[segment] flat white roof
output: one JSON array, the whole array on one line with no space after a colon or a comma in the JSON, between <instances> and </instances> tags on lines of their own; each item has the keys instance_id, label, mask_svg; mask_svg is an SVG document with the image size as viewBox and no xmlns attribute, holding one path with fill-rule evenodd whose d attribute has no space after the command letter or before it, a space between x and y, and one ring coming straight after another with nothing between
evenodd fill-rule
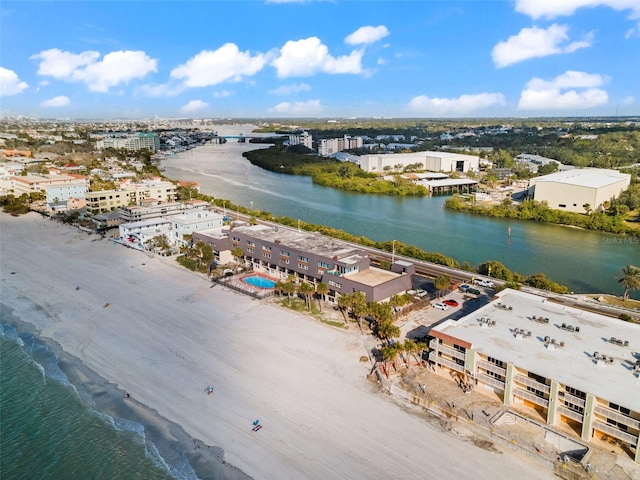
<instances>
[{"instance_id":1,"label":"flat white roof","mask_svg":"<svg viewBox=\"0 0 640 480\"><path fill-rule=\"evenodd\" d=\"M574 169L561 171L535 178L533 183L551 182L594 188L599 188L614 184L624 180L630 179L630 175L619 172L615 170L592 168L586 168L584 169Z\"/></svg>"},{"instance_id":2,"label":"flat white roof","mask_svg":"<svg viewBox=\"0 0 640 480\"><path fill-rule=\"evenodd\" d=\"M618 404L636 411L640 411L640 380L633 374L633 367L640 358L640 325L635 324L559 304L539 296L510 289L506 289L496 295L494 299L485 306L458 320L449 320L433 329L472 344L472 349L476 351L585 392ZM594 352L614 358L614 363L596 364ZM545 336L555 339L557 343L564 342L564 347L545 348ZM515 328L531 331L531 336L517 339L514 333ZM480 318L489 318L497 322L494 327L481 327ZM627 347L610 342L611 337L629 342ZM563 323L580 329L578 334L562 328ZM549 318L549 323L540 323L533 320L533 316ZM512 307L512 311L499 307L498 303Z\"/></svg>"}]
</instances>

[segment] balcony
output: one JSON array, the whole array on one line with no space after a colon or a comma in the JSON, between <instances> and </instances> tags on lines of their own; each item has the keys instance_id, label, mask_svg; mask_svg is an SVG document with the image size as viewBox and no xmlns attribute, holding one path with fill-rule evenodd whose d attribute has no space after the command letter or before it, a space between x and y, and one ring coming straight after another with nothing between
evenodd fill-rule
<instances>
[{"instance_id":1,"label":"balcony","mask_svg":"<svg viewBox=\"0 0 640 480\"><path fill-rule=\"evenodd\" d=\"M535 380L531 378L518 374L514 376L514 380L523 385L530 387L548 394L550 393L550 387Z\"/></svg>"},{"instance_id":2,"label":"balcony","mask_svg":"<svg viewBox=\"0 0 640 480\"><path fill-rule=\"evenodd\" d=\"M513 393L514 395L527 400L538 405L543 407L548 408L549 401L547 399L540 397L530 392L523 390L519 388L514 388Z\"/></svg>"},{"instance_id":3,"label":"balcony","mask_svg":"<svg viewBox=\"0 0 640 480\"><path fill-rule=\"evenodd\" d=\"M474 377L483 383L499 389L503 391L505 390L505 382L499 380L495 378L485 374L479 371Z\"/></svg>"},{"instance_id":4,"label":"balcony","mask_svg":"<svg viewBox=\"0 0 640 480\"><path fill-rule=\"evenodd\" d=\"M580 423L582 423L584 418L583 419L583 414L573 410L565 406L558 406L557 408L557 412L562 415L566 417L570 418Z\"/></svg>"},{"instance_id":5,"label":"balcony","mask_svg":"<svg viewBox=\"0 0 640 480\"><path fill-rule=\"evenodd\" d=\"M464 373L464 369L465 370L463 365L459 365L454 362L453 362L442 357L436 357L435 362L439 365L447 367L460 373Z\"/></svg>"},{"instance_id":6,"label":"balcony","mask_svg":"<svg viewBox=\"0 0 640 480\"><path fill-rule=\"evenodd\" d=\"M444 345L438 345L437 350L441 352L450 357L455 358L462 360L466 360L465 359L466 354L448 346Z\"/></svg>"},{"instance_id":7,"label":"balcony","mask_svg":"<svg viewBox=\"0 0 640 480\"><path fill-rule=\"evenodd\" d=\"M610 425L608 425L599 421L595 421L592 423L592 427L610 436L618 439L628 443L632 445L637 445L638 437L628 433L622 431Z\"/></svg>"},{"instance_id":8,"label":"balcony","mask_svg":"<svg viewBox=\"0 0 640 480\"><path fill-rule=\"evenodd\" d=\"M584 408L585 404L585 400L581 398L572 395L568 393L564 392L564 393L561 397L559 394L559 400L561 401L563 400L574 405Z\"/></svg>"},{"instance_id":9,"label":"balcony","mask_svg":"<svg viewBox=\"0 0 640 480\"><path fill-rule=\"evenodd\" d=\"M503 377L506 377L507 372L505 368L500 367L490 362L489 362L481 360L476 363L478 367L491 372L499 375Z\"/></svg>"},{"instance_id":10,"label":"balcony","mask_svg":"<svg viewBox=\"0 0 640 480\"><path fill-rule=\"evenodd\" d=\"M595 413L603 417L608 418L622 424L637 430L640 430L640 421L627 416L613 410L600 405L597 405L594 409Z\"/></svg>"}]
</instances>

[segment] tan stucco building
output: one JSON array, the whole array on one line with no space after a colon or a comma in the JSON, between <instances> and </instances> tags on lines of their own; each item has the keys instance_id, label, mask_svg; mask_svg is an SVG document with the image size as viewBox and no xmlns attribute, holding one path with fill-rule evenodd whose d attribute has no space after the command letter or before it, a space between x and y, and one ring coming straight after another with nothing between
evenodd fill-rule
<instances>
[{"instance_id":1,"label":"tan stucco building","mask_svg":"<svg viewBox=\"0 0 640 480\"><path fill-rule=\"evenodd\" d=\"M601 207L603 203L619 196L621 192L629 188L631 176L614 170L591 168L585 168L559 172L530 179L529 197L541 202L547 202L550 208L580 213L586 213L585 204L592 210L596 210Z\"/></svg>"}]
</instances>

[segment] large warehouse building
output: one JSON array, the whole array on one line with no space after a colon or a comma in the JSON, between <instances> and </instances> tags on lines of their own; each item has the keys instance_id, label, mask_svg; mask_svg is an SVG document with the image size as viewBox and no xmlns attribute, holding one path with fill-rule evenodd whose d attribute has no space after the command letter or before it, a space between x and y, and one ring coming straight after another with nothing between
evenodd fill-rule
<instances>
[{"instance_id":1,"label":"large warehouse building","mask_svg":"<svg viewBox=\"0 0 640 480\"><path fill-rule=\"evenodd\" d=\"M477 156L446 152L424 151L426 152L419 152L399 154L369 154L359 157L359 165L364 171L382 174L402 170L405 166L420 164L420 169L435 172L475 172L479 171L479 157Z\"/></svg>"},{"instance_id":2,"label":"large warehouse building","mask_svg":"<svg viewBox=\"0 0 640 480\"><path fill-rule=\"evenodd\" d=\"M635 324L552 302L543 297L506 288L484 306L459 320L448 320L431 330L429 360L438 373L464 383L489 396L497 396L503 403L548 424L560 427L587 442L595 438L612 438L626 446L630 456L640 463L640 356L637 352L640 346L640 326Z\"/></svg>"},{"instance_id":3,"label":"large warehouse building","mask_svg":"<svg viewBox=\"0 0 640 480\"><path fill-rule=\"evenodd\" d=\"M563 171L530 179L529 197L541 202L547 202L550 208L582 213L586 213L587 207L591 210L599 210L603 203L619 196L621 192L629 188L631 176L614 170L590 168Z\"/></svg>"}]
</instances>

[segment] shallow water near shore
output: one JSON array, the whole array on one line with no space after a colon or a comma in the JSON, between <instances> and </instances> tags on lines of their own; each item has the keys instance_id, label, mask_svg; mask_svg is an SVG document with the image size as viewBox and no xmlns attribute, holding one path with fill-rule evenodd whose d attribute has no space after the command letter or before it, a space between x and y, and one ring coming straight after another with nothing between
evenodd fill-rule
<instances>
[{"instance_id":1,"label":"shallow water near shore","mask_svg":"<svg viewBox=\"0 0 640 480\"><path fill-rule=\"evenodd\" d=\"M222 449L207 446L190 438L177 426L165 421L146 408L144 417L136 412L145 409L114 386L36 335L29 327L14 316L9 308L0 303L0 413L0 452L0 477L4 480L33 478L53 480L79 478L104 479L124 478L170 480L212 479L231 478L223 471L233 467L224 464ZM249 478L240 472L232 478Z\"/></svg>"}]
</instances>

